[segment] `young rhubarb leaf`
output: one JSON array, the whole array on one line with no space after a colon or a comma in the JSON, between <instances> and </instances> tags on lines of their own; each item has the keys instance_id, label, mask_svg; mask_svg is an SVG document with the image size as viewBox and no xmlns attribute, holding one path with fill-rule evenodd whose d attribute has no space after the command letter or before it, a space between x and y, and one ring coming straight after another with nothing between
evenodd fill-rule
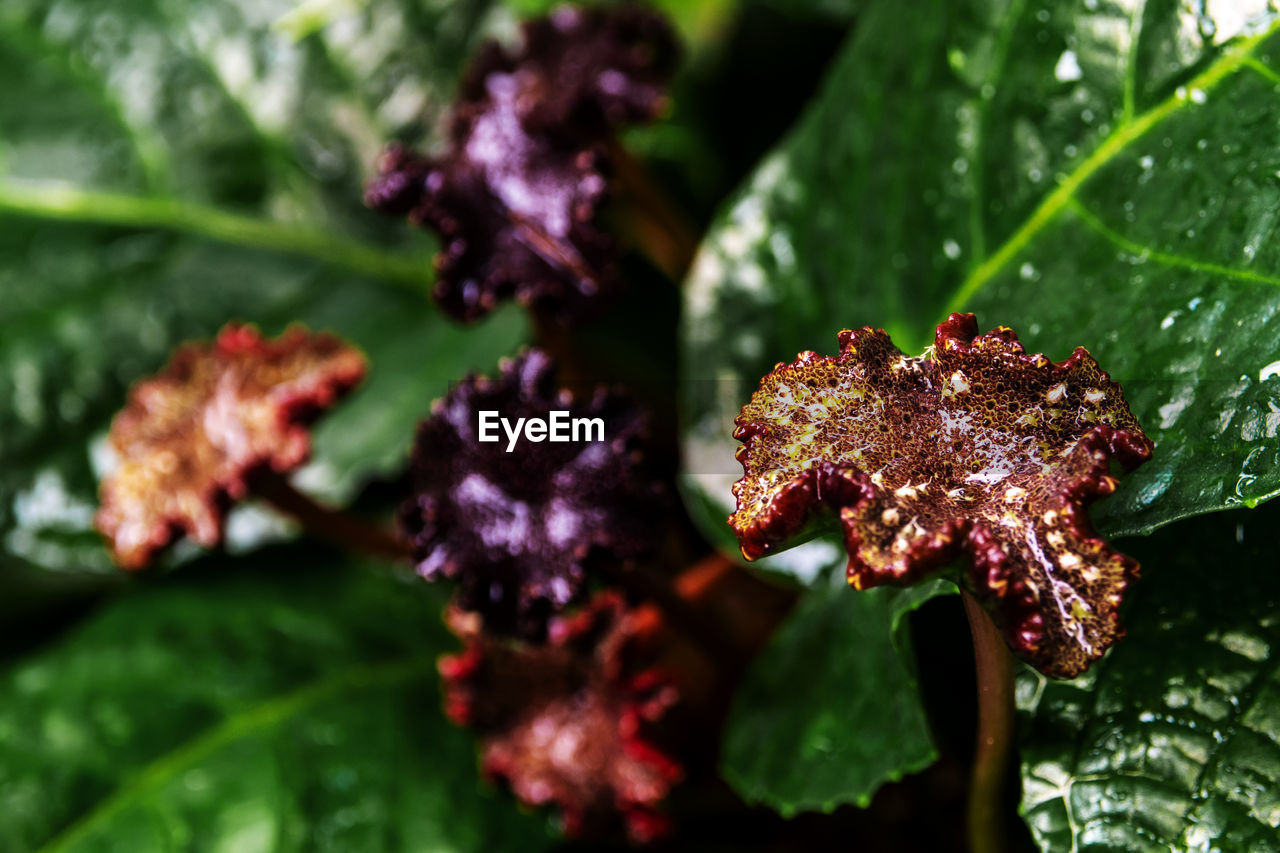
<instances>
[{"instance_id":1,"label":"young rhubarb leaf","mask_svg":"<svg viewBox=\"0 0 1280 853\"><path fill-rule=\"evenodd\" d=\"M488 314L503 299L514 298L541 316L565 322L590 311L616 282L616 246L596 220L607 189L608 160L600 144L621 124L653 120L663 109L665 85L674 69L678 52L673 33L661 15L638 7L576 9L567 5L523 25L521 46L511 51L493 42L484 47L465 77L453 115L449 150L443 156L420 156L394 145L383 158L379 174L365 189L368 205L433 228L442 238L434 293L441 306L458 320L471 321Z\"/></svg>"},{"instance_id":2,"label":"young rhubarb leaf","mask_svg":"<svg viewBox=\"0 0 1280 853\"><path fill-rule=\"evenodd\" d=\"M311 451L309 423L365 377L365 356L330 334L312 334L296 326L274 340L264 339L254 328L232 324L224 328L212 344L188 344L178 349L166 369L135 384L127 404L113 422L108 441L118 460L101 484L101 506L94 523L108 539L118 564L131 570L145 566L181 532L207 548L221 543L227 503L246 497L251 476L262 470L288 474L308 459Z\"/></svg>"},{"instance_id":3,"label":"young rhubarb leaf","mask_svg":"<svg viewBox=\"0 0 1280 853\"><path fill-rule=\"evenodd\" d=\"M453 610L448 622L465 644L461 653L441 659L446 712L457 724L473 728L481 738L482 769L488 776L504 780L522 801L534 805L554 804L561 810L566 835L602 835L621 824L634 842L648 841L668 830L668 822L659 809L669 790L682 777L681 765L650 738L649 732L677 700L676 687L654 670L631 671L627 660L643 631L618 594L600 593L582 612L552 620L548 644L535 647L513 644L485 635L480 618Z\"/></svg>"},{"instance_id":4,"label":"young rhubarb leaf","mask_svg":"<svg viewBox=\"0 0 1280 853\"><path fill-rule=\"evenodd\" d=\"M625 561L650 549L660 489L646 466L641 445L647 433L646 417L628 398L602 387L581 403L556 387L552 363L546 353L532 349L503 364L497 379L471 376L434 404L432 415L419 426L412 459L413 495L403 504L400 517L421 576L429 580L457 580L461 607L485 615L487 630L539 637L545 632L547 616L579 598L585 587L587 567L595 560ZM525 433L507 434L529 420L548 421L553 409L565 413L563 441L529 441ZM482 432L482 413L489 418Z\"/></svg>"},{"instance_id":5,"label":"young rhubarb leaf","mask_svg":"<svg viewBox=\"0 0 1280 853\"><path fill-rule=\"evenodd\" d=\"M763 556L797 536L821 509L837 518L849 556L848 580L856 588L912 585L963 552L970 560L966 582L993 615L1013 649L1048 675L1078 675L1121 635L1117 610L1138 566L1094 534L1085 506L1116 488L1110 462L1131 468L1150 457L1151 445L1130 412L1121 389L1081 347L1060 364L1025 352L1011 329L1001 327L979 336L974 315L954 314L937 328L935 344L921 357L905 357L882 330L843 331L840 354L829 358L809 351L769 372L736 421L744 476L733 488L739 504L729 520L748 559Z\"/></svg>"}]
</instances>

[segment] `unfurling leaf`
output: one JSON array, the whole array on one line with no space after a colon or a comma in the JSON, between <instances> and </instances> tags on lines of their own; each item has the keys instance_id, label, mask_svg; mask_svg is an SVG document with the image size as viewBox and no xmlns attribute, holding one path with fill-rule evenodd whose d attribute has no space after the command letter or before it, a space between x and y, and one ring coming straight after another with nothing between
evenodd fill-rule
<instances>
[{"instance_id":1,"label":"unfurling leaf","mask_svg":"<svg viewBox=\"0 0 1280 853\"><path fill-rule=\"evenodd\" d=\"M308 423L364 378L366 365L362 354L335 337L294 327L275 340L263 339L254 328L234 324L224 327L213 344L190 344L177 349L165 370L134 385L125 408L115 417L108 437L119 463L101 483L101 506L94 523L108 539L116 561L124 568L142 568L182 532L208 548L221 542L226 504L245 496L251 474L264 469L283 474L307 461L311 447Z\"/></svg>"},{"instance_id":2,"label":"unfurling leaf","mask_svg":"<svg viewBox=\"0 0 1280 853\"><path fill-rule=\"evenodd\" d=\"M660 15L643 7L581 8L562 6L547 17L526 21L522 28L522 43L517 51L509 51L494 42L486 45L462 84L462 98L470 103L485 100L493 74L507 74L525 78L528 95L519 105L521 122L532 132L596 136L620 125L651 121L660 116L666 106L665 88L679 60L679 47L668 21Z\"/></svg>"},{"instance_id":3,"label":"unfurling leaf","mask_svg":"<svg viewBox=\"0 0 1280 853\"><path fill-rule=\"evenodd\" d=\"M646 470L638 445L646 433L646 418L627 398L602 388L584 403L556 388L551 360L543 353L533 349L503 364L498 378L470 377L434 405L432 416L420 425L413 454L413 495L401 509L401 522L412 544L419 573L428 580L447 578L459 581L459 606L484 614L488 629L535 638L544 635L547 617L581 596L588 562L599 559L624 560L642 553L650 546L659 487ZM550 422L552 410L563 414L561 425L569 440L533 442L507 432L534 418ZM486 413L486 429L481 428L482 413Z\"/></svg>"},{"instance_id":4,"label":"unfurling leaf","mask_svg":"<svg viewBox=\"0 0 1280 853\"><path fill-rule=\"evenodd\" d=\"M665 103L663 88L674 67L678 48L665 20L651 12L632 8L608 10L563 8L548 18L525 23L522 48L511 53L495 43L486 46L464 81L452 120L449 151L441 157L421 156L394 145L383 158L379 174L366 189L367 204L437 230L443 243L437 262L436 300L455 318L468 322L486 315L501 299L514 298L544 317L566 322L589 311L601 292L613 286L616 276L615 241L596 224L598 210L606 195L608 163L601 145L616 125L656 118Z\"/></svg>"},{"instance_id":5,"label":"unfurling leaf","mask_svg":"<svg viewBox=\"0 0 1280 853\"><path fill-rule=\"evenodd\" d=\"M562 810L566 835L603 835L621 823L634 841L646 841L667 831L667 821L658 808L682 773L680 765L653 742L647 732L677 700L676 688L653 669L633 673L628 657L642 633L641 620L613 593L601 593L580 613L551 620L548 644L534 647L501 641L481 632L479 617L451 610L449 624L465 643L462 653L440 659L446 713L458 724L474 729L481 737L482 766L486 775L506 781L519 799L533 805L555 804Z\"/></svg>"},{"instance_id":6,"label":"unfurling leaf","mask_svg":"<svg viewBox=\"0 0 1280 853\"><path fill-rule=\"evenodd\" d=\"M1014 650L1048 675L1069 677L1082 671L1121 635L1117 612L1124 590L1137 573L1137 564L1096 536L1084 507L1117 487L1108 465L1113 460L1130 469L1148 458L1153 448L1129 410L1121 389L1081 347L1060 364L1025 352L1012 331L1002 326L979 337L974 315L954 314L937 329L935 345L921 357L903 356L884 332L867 329L840 332L841 353L831 358L808 352L768 374L736 421L744 476L733 488L739 504L730 521L748 559L767 554L803 530L820 507L837 515L849 555L848 578L855 588L912 584L964 551L972 560L965 582L990 610Z\"/></svg>"}]
</instances>

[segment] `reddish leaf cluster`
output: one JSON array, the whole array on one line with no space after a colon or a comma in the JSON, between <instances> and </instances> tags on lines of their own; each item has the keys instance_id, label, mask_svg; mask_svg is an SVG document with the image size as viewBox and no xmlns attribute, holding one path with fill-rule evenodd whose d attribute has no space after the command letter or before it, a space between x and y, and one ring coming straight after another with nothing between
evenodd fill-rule
<instances>
[{"instance_id":1,"label":"reddish leaf cluster","mask_svg":"<svg viewBox=\"0 0 1280 853\"><path fill-rule=\"evenodd\" d=\"M482 767L488 776L505 781L521 801L534 805L554 804L561 810L566 835L605 835L621 823L633 841L644 842L664 833L669 824L658 808L683 773L678 763L651 740L650 731L677 699L675 688L654 669L634 673L628 657L639 632L634 616L615 593L599 594L581 613L551 620L548 643L537 647L503 642L481 631L478 617L453 611L448 619L453 630L465 641L462 653L440 659L446 713L458 724L475 729L481 740Z\"/></svg>"},{"instance_id":2,"label":"reddish leaf cluster","mask_svg":"<svg viewBox=\"0 0 1280 853\"><path fill-rule=\"evenodd\" d=\"M126 406L114 419L108 441L118 457L118 467L101 483L101 506L94 523L108 539L117 562L125 568L141 568L182 532L208 548L221 542L226 503L244 497L251 474L262 469L284 473L302 464L310 454L309 422L364 378L365 357L330 334L313 334L295 326L276 340L264 340L254 328L232 324L224 328L212 344L179 347L164 371L133 386Z\"/></svg>"},{"instance_id":3,"label":"reddish leaf cluster","mask_svg":"<svg viewBox=\"0 0 1280 853\"><path fill-rule=\"evenodd\" d=\"M521 48L511 52L496 44L487 44L466 77L452 118L449 151L442 157L427 157L393 146L382 159L379 176L366 189L367 204L437 230L444 244L436 260L435 296L444 309L460 320L471 321L488 314L501 299L514 298L542 316L564 322L582 314L616 278L614 242L595 222L607 189L607 161L598 143L618 124L652 119L664 108L663 88L674 67L678 49L664 18L638 7L580 9L564 7L547 18L525 23Z\"/></svg>"},{"instance_id":4,"label":"reddish leaf cluster","mask_svg":"<svg viewBox=\"0 0 1280 853\"><path fill-rule=\"evenodd\" d=\"M1122 635L1117 608L1138 566L1094 534L1085 506L1116 489L1109 463L1132 467L1148 459L1153 448L1129 410L1121 389L1081 347L1061 364L1025 352L1012 331L1002 327L979 337L974 316L955 314L937 328L935 347L918 359L901 354L884 332L867 329L840 332L841 353L831 358L808 352L768 374L736 421L744 476L733 489L739 503L730 519L748 559L765 555L800 533L820 507L837 515L849 554L849 583L860 589L883 584L908 585L963 552L972 558L966 583L992 612L1014 650L1050 676L1075 676Z\"/></svg>"},{"instance_id":5,"label":"reddish leaf cluster","mask_svg":"<svg viewBox=\"0 0 1280 853\"><path fill-rule=\"evenodd\" d=\"M650 544L658 487L646 471L638 445L646 430L644 416L627 398L601 388L584 403L556 388L551 360L543 353L533 349L503 364L498 378L470 377L434 405L432 416L420 424L412 460L414 496L402 506L401 522L411 541L419 572L429 580L447 578L459 581L459 606L484 614L489 629L537 638L544 632L547 617L579 597L585 584L585 564L596 559L624 560L644 552ZM480 442L478 431L480 411L500 412L510 423L522 418L546 418L551 410L567 411L572 418L602 419L604 441L588 441L585 433L563 443L518 441L509 453L506 435L496 442Z\"/></svg>"}]
</instances>

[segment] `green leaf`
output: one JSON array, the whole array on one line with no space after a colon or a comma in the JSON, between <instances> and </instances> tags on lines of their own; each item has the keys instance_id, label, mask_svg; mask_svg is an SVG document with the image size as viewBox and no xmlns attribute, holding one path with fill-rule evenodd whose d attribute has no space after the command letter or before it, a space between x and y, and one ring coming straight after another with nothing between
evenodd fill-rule
<instances>
[{"instance_id":1,"label":"green leaf","mask_svg":"<svg viewBox=\"0 0 1280 853\"><path fill-rule=\"evenodd\" d=\"M526 323L514 307L465 332L445 321L429 302L431 242L425 235L362 208L361 186L385 140L423 136L448 101L464 58L488 29L509 19L486 0L426 5L408 0L353 2L105 2L89 7L38 0L14 0L0 9L0 74L6 82L0 122L0 397L12 403L0 408L0 559L69 571L110 570L107 555L89 527L97 496L93 451L132 381L162 366L171 348L184 339L210 337L229 319L255 321L271 334L294 320L342 334L367 351L372 373L364 386L317 430L315 463L302 475L307 490L345 501L371 476L391 474L402 467L416 421L450 382L472 369L487 370L526 337Z\"/></svg>"},{"instance_id":2,"label":"green leaf","mask_svg":"<svg viewBox=\"0 0 1280 853\"><path fill-rule=\"evenodd\" d=\"M234 571L224 564L130 590L60 641L0 676L0 846L7 850L76 851L119 850L525 850L546 844L546 820L521 816L510 799L477 782L473 738L447 723L440 711L434 659L457 644L440 625L441 598L417 580L401 581L309 552L276 550Z\"/></svg>"},{"instance_id":3,"label":"green leaf","mask_svg":"<svg viewBox=\"0 0 1280 853\"><path fill-rule=\"evenodd\" d=\"M1024 814L1038 843L1047 850L1229 850L1280 851L1280 578L1276 571L1274 536L1280 508L1268 507L1255 513L1237 512L1197 519L1135 544L1133 551L1142 560L1144 577L1136 586L1126 622L1129 635L1084 677L1070 682L1047 682L1029 670L1020 675L1019 701L1027 717L1022 749Z\"/></svg>"},{"instance_id":4,"label":"green leaf","mask_svg":"<svg viewBox=\"0 0 1280 853\"><path fill-rule=\"evenodd\" d=\"M770 805L786 814L804 810L829 810L848 802L865 806L880 785L927 766L937 757L917 691L912 653L903 617L937 595L953 594L955 586L943 580L908 589L882 588L855 593L842 582L809 590L750 668L735 696L726 729L721 769L725 777L745 799Z\"/></svg>"},{"instance_id":5,"label":"green leaf","mask_svg":"<svg viewBox=\"0 0 1280 853\"><path fill-rule=\"evenodd\" d=\"M1157 444L1155 459L1124 480L1119 493L1098 509L1100 528L1109 533L1148 531L1179 518L1269 498L1280 490L1280 337L1270 323L1280 310L1280 241L1272 240L1280 194L1280 128L1273 119L1280 96L1280 16L1246 4L1201 4L1198 18L1177 4L965 2L931 4L904 26L900 7L871 3L807 115L725 208L706 241L687 284L683 334L686 488L717 538L732 504L728 486L741 474L733 459L732 419L766 371L804 350L832 353L839 328L884 327L906 351L923 349L949 311L973 310L984 328L1013 326L1029 348L1060 360L1082 344L1124 385L1133 410Z\"/></svg>"}]
</instances>

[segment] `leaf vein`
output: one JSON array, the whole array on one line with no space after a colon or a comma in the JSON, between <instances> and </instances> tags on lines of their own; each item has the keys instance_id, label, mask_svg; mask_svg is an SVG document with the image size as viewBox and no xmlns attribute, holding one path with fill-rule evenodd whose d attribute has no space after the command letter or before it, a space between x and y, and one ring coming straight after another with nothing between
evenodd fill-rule
<instances>
[{"instance_id":1,"label":"leaf vein","mask_svg":"<svg viewBox=\"0 0 1280 853\"><path fill-rule=\"evenodd\" d=\"M1074 198L1068 201L1068 207L1084 224L1121 250L1160 264L1252 283L1264 284L1280 287L1280 277L1235 268L1166 252L1129 239L1106 224L1099 216Z\"/></svg>"},{"instance_id":2,"label":"leaf vein","mask_svg":"<svg viewBox=\"0 0 1280 853\"><path fill-rule=\"evenodd\" d=\"M1275 71L1257 59L1256 57L1251 56L1246 58L1245 65L1273 84L1280 87L1280 74Z\"/></svg>"},{"instance_id":3,"label":"leaf vein","mask_svg":"<svg viewBox=\"0 0 1280 853\"><path fill-rule=\"evenodd\" d=\"M428 288L430 263L356 241L341 238L314 227L295 225L237 214L206 205L161 197L147 197L80 189L64 183L0 180L0 213L70 222L159 229L181 232L229 244L305 256L421 292Z\"/></svg>"},{"instance_id":4,"label":"leaf vein","mask_svg":"<svg viewBox=\"0 0 1280 853\"><path fill-rule=\"evenodd\" d=\"M1127 122L1132 120L1135 112L1137 66L1146 6L1145 0L1136 10L1131 20L1129 53L1125 73L1123 95L1123 120Z\"/></svg>"},{"instance_id":5,"label":"leaf vein","mask_svg":"<svg viewBox=\"0 0 1280 853\"><path fill-rule=\"evenodd\" d=\"M986 258L986 238L983 220L985 209L985 167L988 143L987 126L989 122L990 110L1005 70L1013 35L1026 9L1026 0L1015 0L1005 14L1003 24L998 34L992 63L984 80L980 87L975 126L975 139L972 146L973 162L970 172L970 237L972 265L979 265Z\"/></svg>"},{"instance_id":6,"label":"leaf vein","mask_svg":"<svg viewBox=\"0 0 1280 853\"><path fill-rule=\"evenodd\" d=\"M335 675L266 701L230 716L217 725L152 761L127 782L46 843L38 853L54 853L67 850L89 835L105 821L134 803L143 795L226 746L268 730L320 703L350 692L391 686L430 672L434 666L435 655L420 655L378 664L362 664L351 667Z\"/></svg>"},{"instance_id":7,"label":"leaf vein","mask_svg":"<svg viewBox=\"0 0 1280 853\"><path fill-rule=\"evenodd\" d=\"M1187 93L1194 90L1207 92L1242 66L1260 44L1280 30L1280 18L1276 18L1263 32L1245 39L1165 100L1117 128L1045 197L1033 212L999 249L964 279L947 304L944 314L963 310L967 304L988 282L1005 269L1016 256L1049 224L1064 210L1079 188L1103 167L1162 121L1194 102Z\"/></svg>"}]
</instances>

